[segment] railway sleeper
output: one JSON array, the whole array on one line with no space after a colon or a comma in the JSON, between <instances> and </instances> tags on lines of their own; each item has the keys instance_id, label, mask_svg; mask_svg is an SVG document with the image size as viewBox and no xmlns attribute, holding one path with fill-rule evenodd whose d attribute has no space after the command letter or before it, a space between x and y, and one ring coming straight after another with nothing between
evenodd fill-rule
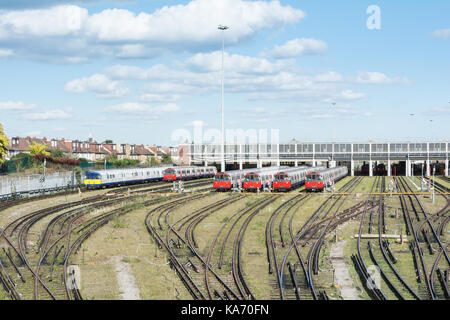
<instances>
[{"instance_id":1,"label":"railway sleeper","mask_svg":"<svg viewBox=\"0 0 450 320\"><path fill-rule=\"evenodd\" d=\"M447 272L442 272L442 271L439 267L436 271L437 275L446 299L450 299L450 294L447 281L448 277Z\"/></svg>"},{"instance_id":2,"label":"railway sleeper","mask_svg":"<svg viewBox=\"0 0 450 320\"><path fill-rule=\"evenodd\" d=\"M413 256L414 267L415 269L416 275L416 279L418 283L420 283L422 282L421 275L419 267L418 258L415 249L415 244L414 242L410 242L410 248L412 252Z\"/></svg>"},{"instance_id":3,"label":"railway sleeper","mask_svg":"<svg viewBox=\"0 0 450 320\"><path fill-rule=\"evenodd\" d=\"M390 247L389 241L388 240L384 240L383 243L384 246L387 251L388 254L390 258L393 263L397 263L398 260L397 260L392 251Z\"/></svg>"}]
</instances>

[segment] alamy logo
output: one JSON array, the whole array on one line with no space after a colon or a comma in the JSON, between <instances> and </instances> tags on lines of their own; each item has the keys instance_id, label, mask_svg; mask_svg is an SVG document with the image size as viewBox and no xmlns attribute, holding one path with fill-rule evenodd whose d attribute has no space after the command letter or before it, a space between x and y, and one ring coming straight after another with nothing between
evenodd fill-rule
<instances>
[{"instance_id":1,"label":"alamy logo","mask_svg":"<svg viewBox=\"0 0 450 320\"><path fill-rule=\"evenodd\" d=\"M367 8L366 13L371 16L369 16L366 23L368 29L371 30L380 30L381 28L381 10L379 6L375 5L372 5Z\"/></svg>"}]
</instances>

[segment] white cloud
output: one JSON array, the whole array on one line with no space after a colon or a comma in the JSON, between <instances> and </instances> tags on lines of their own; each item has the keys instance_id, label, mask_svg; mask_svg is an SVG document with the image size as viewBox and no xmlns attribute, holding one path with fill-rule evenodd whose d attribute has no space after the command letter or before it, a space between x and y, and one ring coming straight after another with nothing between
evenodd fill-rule
<instances>
[{"instance_id":1,"label":"white cloud","mask_svg":"<svg viewBox=\"0 0 450 320\"><path fill-rule=\"evenodd\" d=\"M273 50L268 53L269 56L274 58L281 59L289 58L307 55L319 54L324 53L327 49L327 44L323 41L310 38L296 38L298 39L289 40L284 44L280 46L276 46Z\"/></svg>"},{"instance_id":2,"label":"white cloud","mask_svg":"<svg viewBox=\"0 0 450 320\"><path fill-rule=\"evenodd\" d=\"M408 79L403 77L404 78L395 77L397 78L391 78L383 73L377 72L358 72L357 78L356 78L355 82L363 84L390 84L399 83L408 84L410 83Z\"/></svg>"},{"instance_id":3,"label":"white cloud","mask_svg":"<svg viewBox=\"0 0 450 320\"><path fill-rule=\"evenodd\" d=\"M88 13L87 9L71 5L64 5L46 9L41 9L18 11L8 11L0 14L0 39L5 39L25 37L43 37L66 36L75 35L81 32L88 18Z\"/></svg>"},{"instance_id":4,"label":"white cloud","mask_svg":"<svg viewBox=\"0 0 450 320\"><path fill-rule=\"evenodd\" d=\"M63 127L56 127L52 129L53 131L58 132L62 132L67 131L67 128Z\"/></svg>"},{"instance_id":5,"label":"white cloud","mask_svg":"<svg viewBox=\"0 0 450 320\"><path fill-rule=\"evenodd\" d=\"M450 116L450 107L432 107L434 108L430 108L425 111L424 114L428 116Z\"/></svg>"},{"instance_id":6,"label":"white cloud","mask_svg":"<svg viewBox=\"0 0 450 320\"><path fill-rule=\"evenodd\" d=\"M40 136L42 133L42 131L36 130L32 131L28 131L23 134L25 136L33 137Z\"/></svg>"},{"instance_id":7,"label":"white cloud","mask_svg":"<svg viewBox=\"0 0 450 320\"><path fill-rule=\"evenodd\" d=\"M145 115L158 114L158 115L166 113L172 113L176 112L180 110L179 106L173 103L169 103L164 105L156 106L152 106L143 103L127 102L128 103L119 104L104 108L104 111L112 113L117 113L135 115Z\"/></svg>"},{"instance_id":8,"label":"white cloud","mask_svg":"<svg viewBox=\"0 0 450 320\"><path fill-rule=\"evenodd\" d=\"M14 53L14 51L10 49L0 49L0 59L2 58L6 58L12 56Z\"/></svg>"},{"instance_id":9,"label":"white cloud","mask_svg":"<svg viewBox=\"0 0 450 320\"><path fill-rule=\"evenodd\" d=\"M312 114L307 116L308 119L328 119L333 118L333 115L332 115L328 113L323 113L321 114Z\"/></svg>"},{"instance_id":10,"label":"white cloud","mask_svg":"<svg viewBox=\"0 0 450 320\"><path fill-rule=\"evenodd\" d=\"M348 100L356 100L361 99L366 97L366 95L364 93L360 93L354 92L351 90L345 90L341 92L339 96L337 96L337 99Z\"/></svg>"},{"instance_id":11,"label":"white cloud","mask_svg":"<svg viewBox=\"0 0 450 320\"><path fill-rule=\"evenodd\" d=\"M122 86L119 81L112 81L106 76L102 74L95 74L91 76L73 80L69 82L65 85L65 90L68 92L77 93L92 92L97 93L98 96L104 98L117 98L122 97L129 94L129 89Z\"/></svg>"},{"instance_id":12,"label":"white cloud","mask_svg":"<svg viewBox=\"0 0 450 320\"><path fill-rule=\"evenodd\" d=\"M287 63L280 61L273 63L266 59L240 55L236 54L229 55L228 53L224 53L224 68L227 73L232 72L236 72L250 74L269 74L281 71L286 68ZM221 58L222 54L220 50L215 52L205 53L199 53L188 59L187 64L192 70L203 72L216 72L221 70Z\"/></svg>"},{"instance_id":13,"label":"white cloud","mask_svg":"<svg viewBox=\"0 0 450 320\"><path fill-rule=\"evenodd\" d=\"M185 126L194 127L204 127L206 126L206 122L202 120L195 120L193 121L192 121L186 124Z\"/></svg>"},{"instance_id":14,"label":"white cloud","mask_svg":"<svg viewBox=\"0 0 450 320\"><path fill-rule=\"evenodd\" d=\"M29 113L24 115L24 118L28 120L58 120L71 118L70 114L63 110L57 109L53 109L55 110L50 110L41 112L33 113Z\"/></svg>"},{"instance_id":15,"label":"white cloud","mask_svg":"<svg viewBox=\"0 0 450 320\"><path fill-rule=\"evenodd\" d=\"M317 75L315 78L316 81L321 82L340 82L344 81L344 79L342 75L336 72L332 71L326 73Z\"/></svg>"},{"instance_id":16,"label":"white cloud","mask_svg":"<svg viewBox=\"0 0 450 320\"><path fill-rule=\"evenodd\" d=\"M19 101L7 101L5 102L0 102L0 110L7 110L24 111L34 109L36 106L33 104L27 104L23 102Z\"/></svg>"},{"instance_id":17,"label":"white cloud","mask_svg":"<svg viewBox=\"0 0 450 320\"><path fill-rule=\"evenodd\" d=\"M140 101L152 103L165 102L170 102L177 101L181 99L181 96L177 94L157 94L149 93L145 93L140 96Z\"/></svg>"},{"instance_id":18,"label":"white cloud","mask_svg":"<svg viewBox=\"0 0 450 320\"><path fill-rule=\"evenodd\" d=\"M10 9L27 8L46 7L51 5L67 3L72 3L75 1L69 0L12 0L2 0L0 3L0 8ZM84 3L89 4L101 2L107 2L105 1L111 2L111 0L76 0L77 3ZM112 0L118 2L130 2L135 0Z\"/></svg>"},{"instance_id":19,"label":"white cloud","mask_svg":"<svg viewBox=\"0 0 450 320\"><path fill-rule=\"evenodd\" d=\"M348 96L340 97L342 89L338 87L345 82L343 76L336 72L330 72L317 75L299 75L298 67L291 61L283 61L279 63L273 63L266 59L232 55L236 57L226 71L225 82L226 92L247 93L252 100L295 100L300 98L310 100L320 101L324 99L334 99L337 95L341 100L350 98ZM132 66L120 65L113 66L106 69L106 74L113 79L128 80L138 80L145 81L145 94L149 94L149 102L157 101L162 96L176 95L177 98L220 91L220 73L216 71L218 65L214 65L214 60L221 61L215 53L209 54L198 54L182 63L177 63L174 69L163 65L156 65L148 69L144 69ZM200 56L206 58L203 64L195 63ZM141 101L145 101L145 97L141 96ZM217 58L211 59L214 55Z\"/></svg>"},{"instance_id":20,"label":"white cloud","mask_svg":"<svg viewBox=\"0 0 450 320\"><path fill-rule=\"evenodd\" d=\"M450 38L450 29L440 29L442 30L437 30L432 33L432 37L443 40L449 40Z\"/></svg>"},{"instance_id":21,"label":"white cloud","mask_svg":"<svg viewBox=\"0 0 450 320\"><path fill-rule=\"evenodd\" d=\"M267 123L270 121L266 118L259 118L261 119L256 119L252 121L255 123Z\"/></svg>"},{"instance_id":22,"label":"white cloud","mask_svg":"<svg viewBox=\"0 0 450 320\"><path fill-rule=\"evenodd\" d=\"M63 5L42 9L0 11L0 45L10 49L17 48L17 54L21 56L44 59L52 59L64 62L75 62L99 56L126 58L134 57L151 57L169 51L198 51L218 45L221 41L220 32L216 29L219 23L229 24L231 28L225 32L226 42L230 45L247 40L255 35L261 30L274 28L297 22L305 16L303 11L287 6L281 5L279 1L212 0L194 0L184 5L165 6L150 13L143 12L137 13L122 9L107 9L90 15L87 9L73 5Z\"/></svg>"}]
</instances>

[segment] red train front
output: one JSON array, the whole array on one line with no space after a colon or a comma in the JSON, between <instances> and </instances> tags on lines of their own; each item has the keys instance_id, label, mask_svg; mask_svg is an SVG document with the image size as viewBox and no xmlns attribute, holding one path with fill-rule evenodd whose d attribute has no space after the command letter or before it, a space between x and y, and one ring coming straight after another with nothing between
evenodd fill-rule
<instances>
[{"instance_id":1,"label":"red train front","mask_svg":"<svg viewBox=\"0 0 450 320\"><path fill-rule=\"evenodd\" d=\"M163 171L163 180L169 182L175 181L177 178L176 174L176 170L172 168L168 168Z\"/></svg>"},{"instance_id":2,"label":"red train front","mask_svg":"<svg viewBox=\"0 0 450 320\"><path fill-rule=\"evenodd\" d=\"M244 190L249 191L255 191L259 189L261 189L261 178L259 174L255 173L252 172L245 175L245 177L243 185Z\"/></svg>"},{"instance_id":3,"label":"red train front","mask_svg":"<svg viewBox=\"0 0 450 320\"><path fill-rule=\"evenodd\" d=\"M324 183L323 178L321 174L316 172L312 172L312 173L307 174L306 178L305 187L307 191L323 191L324 189Z\"/></svg>"},{"instance_id":4,"label":"red train front","mask_svg":"<svg viewBox=\"0 0 450 320\"><path fill-rule=\"evenodd\" d=\"M288 174L283 172L279 172L281 173L277 173L274 177L273 186L273 190L281 192L282 191L289 191L292 189L292 185Z\"/></svg>"},{"instance_id":5,"label":"red train front","mask_svg":"<svg viewBox=\"0 0 450 320\"><path fill-rule=\"evenodd\" d=\"M229 191L231 188L231 178L229 174L227 173L217 173L214 178L213 185L213 187L215 191Z\"/></svg>"}]
</instances>

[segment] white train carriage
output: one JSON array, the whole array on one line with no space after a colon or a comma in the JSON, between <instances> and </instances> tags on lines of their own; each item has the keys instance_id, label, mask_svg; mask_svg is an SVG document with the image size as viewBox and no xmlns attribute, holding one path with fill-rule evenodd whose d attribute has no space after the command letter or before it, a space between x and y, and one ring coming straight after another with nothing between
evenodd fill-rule
<instances>
[{"instance_id":1,"label":"white train carriage","mask_svg":"<svg viewBox=\"0 0 450 320\"><path fill-rule=\"evenodd\" d=\"M203 178L214 177L217 171L216 167L212 166L206 166L202 167L194 166L187 167L170 167L165 169L163 173L163 177L164 181L171 182L177 180L187 180L199 178Z\"/></svg>"},{"instance_id":2,"label":"white train carriage","mask_svg":"<svg viewBox=\"0 0 450 320\"><path fill-rule=\"evenodd\" d=\"M114 169L106 170L102 170L90 171L86 172L83 184L88 187L101 187L119 185L141 183L152 181L163 180L163 171L168 167L164 166L165 167L145 168Z\"/></svg>"}]
</instances>

